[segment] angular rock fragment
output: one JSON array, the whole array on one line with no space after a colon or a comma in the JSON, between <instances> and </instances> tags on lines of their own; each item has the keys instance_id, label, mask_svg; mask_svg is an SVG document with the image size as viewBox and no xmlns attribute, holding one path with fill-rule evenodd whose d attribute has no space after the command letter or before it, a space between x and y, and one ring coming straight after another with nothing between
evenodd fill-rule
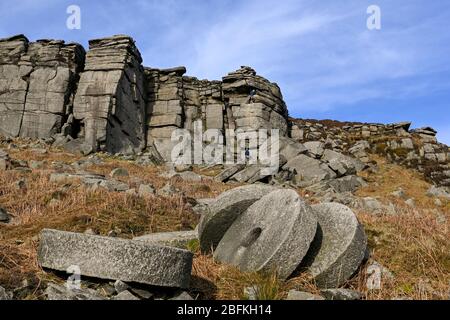
<instances>
[{"instance_id":1,"label":"angular rock fragment","mask_svg":"<svg viewBox=\"0 0 450 320\"><path fill-rule=\"evenodd\" d=\"M214 256L218 261L236 266L242 271L247 272L261 271L266 272L276 272L281 280L289 277L297 267L307 253L316 232L317 224L316 216L310 207L303 202L294 190L276 190L265 196L251 206L237 218L225 234L217 247Z\"/></svg>"},{"instance_id":2,"label":"angular rock fragment","mask_svg":"<svg viewBox=\"0 0 450 320\"><path fill-rule=\"evenodd\" d=\"M81 288L79 289L70 289L65 286L53 283L49 283L44 293L47 297L47 300L65 301L70 300L105 300L107 299L94 290Z\"/></svg>"},{"instance_id":3,"label":"angular rock fragment","mask_svg":"<svg viewBox=\"0 0 450 320\"><path fill-rule=\"evenodd\" d=\"M358 221L354 213L346 206L336 203L322 203L311 207L316 214L319 224L315 238L307 255L300 265L300 269L307 269L314 276L316 284L321 288L337 288L350 278L358 268L363 260L367 245L367 239L363 227Z\"/></svg>"},{"instance_id":4,"label":"angular rock fragment","mask_svg":"<svg viewBox=\"0 0 450 320\"><path fill-rule=\"evenodd\" d=\"M41 232L38 253L38 261L42 267L65 272L71 266L79 266L82 276L94 277L103 279L120 280L127 282L133 282L165 287L174 287L185 288L189 286L193 255L189 251L173 248L147 244L143 242L108 237L104 237L46 229Z\"/></svg>"},{"instance_id":5,"label":"angular rock fragment","mask_svg":"<svg viewBox=\"0 0 450 320\"><path fill-rule=\"evenodd\" d=\"M199 237L201 250L204 252L208 252L216 247L229 227L233 224L234 220L249 208L255 202L276 189L273 187L265 185L250 185L233 189L221 194L221 195L208 205L208 212L202 216L199 226Z\"/></svg>"}]
</instances>

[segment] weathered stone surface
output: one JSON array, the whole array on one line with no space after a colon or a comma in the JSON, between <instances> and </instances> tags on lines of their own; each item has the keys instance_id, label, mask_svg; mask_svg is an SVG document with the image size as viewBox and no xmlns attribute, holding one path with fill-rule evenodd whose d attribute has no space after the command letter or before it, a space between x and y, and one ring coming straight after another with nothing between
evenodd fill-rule
<instances>
[{"instance_id":1,"label":"weathered stone surface","mask_svg":"<svg viewBox=\"0 0 450 320\"><path fill-rule=\"evenodd\" d=\"M245 168L245 165L241 164L237 164L235 165L229 166L216 176L214 179L219 182L223 182L227 180L238 172Z\"/></svg>"},{"instance_id":2,"label":"weathered stone surface","mask_svg":"<svg viewBox=\"0 0 450 320\"><path fill-rule=\"evenodd\" d=\"M4 288L0 286L0 301L11 300L12 298L12 294L8 293Z\"/></svg>"},{"instance_id":3,"label":"weathered stone surface","mask_svg":"<svg viewBox=\"0 0 450 320\"><path fill-rule=\"evenodd\" d=\"M123 152L128 153L142 150L145 146L145 108L144 73L141 63L142 59L138 50L135 46L133 39L127 36L118 35L113 37L89 41L90 49L86 56L86 65L79 82L74 102L74 119L81 123L83 131L79 136L95 150L101 149L113 153Z\"/></svg>"},{"instance_id":4,"label":"weathered stone surface","mask_svg":"<svg viewBox=\"0 0 450 320\"><path fill-rule=\"evenodd\" d=\"M288 161L283 167L284 170L296 170L296 182L301 182L305 183L312 184L319 182L323 180L328 180L336 177L336 174L326 165L322 164L319 160L301 154Z\"/></svg>"},{"instance_id":5,"label":"weathered stone surface","mask_svg":"<svg viewBox=\"0 0 450 320\"><path fill-rule=\"evenodd\" d=\"M66 271L69 266L75 265L79 266L82 275L92 277L141 283L158 286L169 287L178 287L185 288L189 286L192 263L192 253L185 250L147 244L141 241L136 241L74 233L46 229L41 232L38 253L38 259L41 267L62 271Z\"/></svg>"},{"instance_id":6,"label":"weathered stone surface","mask_svg":"<svg viewBox=\"0 0 450 320\"><path fill-rule=\"evenodd\" d=\"M138 192L139 196L144 197L154 196L156 192L153 186L151 185L145 184L141 184L139 187Z\"/></svg>"},{"instance_id":7,"label":"weathered stone surface","mask_svg":"<svg viewBox=\"0 0 450 320\"><path fill-rule=\"evenodd\" d=\"M11 219L11 217L8 213L5 208L0 207L0 223L9 223Z\"/></svg>"},{"instance_id":8,"label":"weathered stone surface","mask_svg":"<svg viewBox=\"0 0 450 320\"><path fill-rule=\"evenodd\" d=\"M328 300L360 300L362 296L359 292L353 290L347 289L324 289L326 290L321 290L321 294Z\"/></svg>"},{"instance_id":9,"label":"weathered stone surface","mask_svg":"<svg viewBox=\"0 0 450 320\"><path fill-rule=\"evenodd\" d=\"M69 289L65 286L53 283L49 283L45 291L45 294L48 300L64 301L69 300L105 300L107 299L94 290L90 289L82 289L84 288L76 289Z\"/></svg>"},{"instance_id":10,"label":"weathered stone surface","mask_svg":"<svg viewBox=\"0 0 450 320\"><path fill-rule=\"evenodd\" d=\"M117 169L113 169L110 174L110 177L114 178L121 177L125 177L129 176L129 174L127 170L123 168L115 168Z\"/></svg>"},{"instance_id":11,"label":"weathered stone surface","mask_svg":"<svg viewBox=\"0 0 450 320\"><path fill-rule=\"evenodd\" d=\"M318 295L315 295L308 292L304 292L295 290L290 290L286 299L287 300L294 300L301 301L310 300L314 300L318 301L325 300L324 298Z\"/></svg>"},{"instance_id":12,"label":"weathered stone surface","mask_svg":"<svg viewBox=\"0 0 450 320\"><path fill-rule=\"evenodd\" d=\"M18 136L36 138L47 138L56 133L60 132L71 111L71 100L78 76L84 62L84 50L79 44L66 44L62 41L54 40L39 40L31 44L23 35L0 40L0 133L9 136Z\"/></svg>"},{"instance_id":13,"label":"weathered stone surface","mask_svg":"<svg viewBox=\"0 0 450 320\"><path fill-rule=\"evenodd\" d=\"M169 299L171 300L188 301L194 300L190 294L186 292L183 292L173 298Z\"/></svg>"},{"instance_id":14,"label":"weathered stone surface","mask_svg":"<svg viewBox=\"0 0 450 320\"><path fill-rule=\"evenodd\" d=\"M182 248L186 249L188 244L193 241L198 240L198 231L181 231L179 232L173 232L155 233L142 236L136 237L132 240L143 241L147 243L151 243Z\"/></svg>"},{"instance_id":15,"label":"weathered stone surface","mask_svg":"<svg viewBox=\"0 0 450 320\"><path fill-rule=\"evenodd\" d=\"M363 228L358 221L354 213L347 207L343 205L335 203L322 203L324 204L313 205L312 209L316 213L319 225L316 236L308 254L302 262L301 268L306 268L314 277L317 285L321 288L337 288L351 277L360 265L363 259L367 245L367 239Z\"/></svg>"},{"instance_id":16,"label":"weathered stone surface","mask_svg":"<svg viewBox=\"0 0 450 320\"><path fill-rule=\"evenodd\" d=\"M265 196L248 208L248 210L239 216L225 234L216 249L214 257L219 261L237 266L241 271L259 271L268 272L277 270L280 278L285 279L291 275L305 256L316 232L317 220L311 208L303 202L294 190L276 190Z\"/></svg>"},{"instance_id":17,"label":"weathered stone surface","mask_svg":"<svg viewBox=\"0 0 450 320\"><path fill-rule=\"evenodd\" d=\"M216 247L228 229L238 217L250 207L255 202L276 189L273 187L265 185L250 185L233 189L221 194L221 195L208 205L208 212L203 215L199 225L198 231L201 249L204 252L208 252Z\"/></svg>"},{"instance_id":18,"label":"weathered stone surface","mask_svg":"<svg viewBox=\"0 0 450 320\"><path fill-rule=\"evenodd\" d=\"M112 300L117 300L128 301L141 300L130 292L131 291L126 290L121 292L114 297L113 296Z\"/></svg>"},{"instance_id":19,"label":"weathered stone surface","mask_svg":"<svg viewBox=\"0 0 450 320\"><path fill-rule=\"evenodd\" d=\"M325 145L323 142L319 141L312 141L304 143L304 146L308 149L308 153L312 155L313 157L318 158L320 159L324 153L325 149Z\"/></svg>"}]
</instances>

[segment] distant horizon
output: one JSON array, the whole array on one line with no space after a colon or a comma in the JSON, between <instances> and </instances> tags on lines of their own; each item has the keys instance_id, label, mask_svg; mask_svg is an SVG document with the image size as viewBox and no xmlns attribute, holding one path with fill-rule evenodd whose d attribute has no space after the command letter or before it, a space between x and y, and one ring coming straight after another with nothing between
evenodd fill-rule
<instances>
[{"instance_id":1,"label":"distant horizon","mask_svg":"<svg viewBox=\"0 0 450 320\"><path fill-rule=\"evenodd\" d=\"M0 5L0 38L23 34L31 41L42 39L58 39L81 44L88 51L88 40L120 34L132 36L142 55L145 66L159 68L186 66L188 75L202 79L217 80L244 65L254 68L258 74L279 85L291 116L295 118L385 124L406 121L412 122L412 128L430 126L438 130L438 140L450 146L450 34L447 30L450 17L450 3L430 3L423 0L375 1L364 1L349 0L339 4L329 0L319 2L286 0L281 3L268 0L249 0L244 3L234 0L224 0L217 3L173 0L161 1L130 0L126 2L114 0L107 3L85 1L47 0L40 1L24 0L19 2L3 1ZM81 10L81 30L69 30L66 25L68 17L67 8L75 3ZM373 4L379 6L381 14L381 29L369 30L366 25L368 7Z\"/></svg>"}]
</instances>

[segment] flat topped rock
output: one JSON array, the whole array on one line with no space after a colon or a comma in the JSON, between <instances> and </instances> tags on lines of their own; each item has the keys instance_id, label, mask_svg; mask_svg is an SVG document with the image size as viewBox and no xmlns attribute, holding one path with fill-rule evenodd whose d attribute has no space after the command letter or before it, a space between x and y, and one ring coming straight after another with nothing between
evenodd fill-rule
<instances>
[{"instance_id":1,"label":"flat topped rock","mask_svg":"<svg viewBox=\"0 0 450 320\"><path fill-rule=\"evenodd\" d=\"M298 266L307 252L316 232L317 220L311 208L301 200L299 196L294 190L276 190L257 201L244 213L237 218L221 240L215 252L214 256L218 261L236 266L243 272L253 272L257 271L270 272L277 270L280 279L287 279Z\"/></svg>"},{"instance_id":2,"label":"flat topped rock","mask_svg":"<svg viewBox=\"0 0 450 320\"><path fill-rule=\"evenodd\" d=\"M363 260L367 244L367 239L364 230L351 209L341 204L335 203L322 203L324 204L313 205L312 208L316 214L319 224L316 236L307 255L301 265L301 269L307 269L314 277L317 285L321 288L337 288L350 278L358 268Z\"/></svg>"},{"instance_id":3,"label":"flat topped rock","mask_svg":"<svg viewBox=\"0 0 450 320\"><path fill-rule=\"evenodd\" d=\"M137 241L52 230L45 229L41 232L38 253L38 261L42 267L66 272L69 266L79 266L82 276L86 276L104 279L119 280L126 282L133 282L165 287L187 288L190 282L193 254L187 250L148 244L142 241Z\"/></svg>"},{"instance_id":4,"label":"flat topped rock","mask_svg":"<svg viewBox=\"0 0 450 320\"><path fill-rule=\"evenodd\" d=\"M209 209L207 213L203 215L199 225L199 239L202 252L208 252L216 247L225 233L235 220L238 217L250 207L255 202L276 189L275 187L264 185L248 185L230 190L222 194L208 205Z\"/></svg>"}]
</instances>

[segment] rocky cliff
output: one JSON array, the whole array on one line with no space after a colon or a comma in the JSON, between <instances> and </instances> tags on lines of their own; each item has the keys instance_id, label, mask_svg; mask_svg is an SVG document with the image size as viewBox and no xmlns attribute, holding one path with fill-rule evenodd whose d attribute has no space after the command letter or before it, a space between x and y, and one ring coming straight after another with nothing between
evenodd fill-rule
<instances>
[{"instance_id":1,"label":"rocky cliff","mask_svg":"<svg viewBox=\"0 0 450 320\"><path fill-rule=\"evenodd\" d=\"M410 122L390 125L324 123L289 119L288 111L279 86L260 76L251 67L244 67L223 77L221 81L211 81L185 76L186 68L157 69L143 66L141 55L132 38L122 35L90 41L87 54L81 45L54 40L40 40L31 43L23 34L0 40L0 133L6 136L52 139L55 145L86 154L97 151L104 151L114 154L139 154L149 150L151 159L169 161L172 148L171 135L173 130L181 128L193 130L195 121L201 120L203 130L218 129L223 132L227 129L255 130L260 128L281 130L281 172L271 180L294 181L296 185L307 186L319 182L354 174L369 164L368 151L380 153L401 164L418 169L437 185L450 187L449 147L436 141L436 132L431 127L410 131ZM234 167L221 176L225 180L233 177L240 182L254 182L266 177L259 178L260 167L255 166L245 169Z\"/></svg>"}]
</instances>

